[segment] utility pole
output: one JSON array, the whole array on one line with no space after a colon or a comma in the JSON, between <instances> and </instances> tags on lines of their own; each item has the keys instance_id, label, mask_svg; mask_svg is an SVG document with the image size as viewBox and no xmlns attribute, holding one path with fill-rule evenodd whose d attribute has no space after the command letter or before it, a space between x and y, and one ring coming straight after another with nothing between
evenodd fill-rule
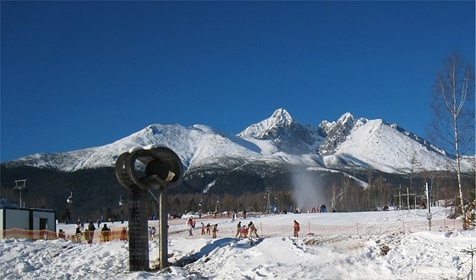
<instances>
[{"instance_id":1,"label":"utility pole","mask_svg":"<svg viewBox=\"0 0 476 280\"><path fill-rule=\"evenodd\" d=\"M429 222L429 230L431 230L431 221L432 217L431 210L431 185L428 184L428 181L425 185L425 189L427 196L427 201L428 209L427 218Z\"/></svg>"}]
</instances>

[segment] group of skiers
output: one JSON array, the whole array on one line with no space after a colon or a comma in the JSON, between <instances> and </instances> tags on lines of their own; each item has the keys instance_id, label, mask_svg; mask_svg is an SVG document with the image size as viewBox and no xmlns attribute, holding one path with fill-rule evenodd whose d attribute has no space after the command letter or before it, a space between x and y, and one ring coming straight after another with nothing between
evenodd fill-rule
<instances>
[{"instance_id":1,"label":"group of skiers","mask_svg":"<svg viewBox=\"0 0 476 280\"><path fill-rule=\"evenodd\" d=\"M250 221L247 226L241 225L241 220L237 225L235 238L254 238L252 237L260 238L257 232L257 229L255 225ZM300 225L296 220L294 220L293 229L293 236L295 237L299 237Z\"/></svg>"},{"instance_id":2,"label":"group of skiers","mask_svg":"<svg viewBox=\"0 0 476 280\"><path fill-rule=\"evenodd\" d=\"M206 226L202 221L201 223L201 235L212 235L210 236L214 239L217 238L218 228L218 224L211 225L209 222ZM193 229L195 228L196 222L195 220L190 217L187 222L187 224L189 231L189 236L193 236Z\"/></svg>"},{"instance_id":3,"label":"group of skiers","mask_svg":"<svg viewBox=\"0 0 476 280\"><path fill-rule=\"evenodd\" d=\"M214 224L213 227L209 222L206 226L202 221L201 223L201 235L212 235L212 238L217 238L218 226L218 224ZM187 224L189 232L189 236L193 236L193 229L195 228L196 222L195 220L190 217L187 222Z\"/></svg>"},{"instance_id":4,"label":"group of skiers","mask_svg":"<svg viewBox=\"0 0 476 280\"><path fill-rule=\"evenodd\" d=\"M82 235L84 234L84 237L88 244L92 244L94 237L94 233L96 229L96 228L93 222L91 221L86 229L84 229L84 233L81 230L83 225L79 222L76 226L75 236L74 234L73 239L76 242L80 243L81 241ZM106 223L104 223L103 227L101 230L102 242L106 242L110 241L111 231L112 230L108 227ZM63 238L65 238L65 234L63 230L60 230L58 236L58 237ZM122 237L122 232L121 234L121 239Z\"/></svg>"},{"instance_id":5,"label":"group of skiers","mask_svg":"<svg viewBox=\"0 0 476 280\"><path fill-rule=\"evenodd\" d=\"M260 238L257 227L256 227L251 220L247 225L242 225L242 221L239 221L236 226L236 233L235 238L245 239L246 238ZM77 242L81 242L81 238L83 234L88 244L92 244L94 237L94 233L96 228L93 222L90 222L87 228L82 232L80 223L77 224L76 228L76 232L74 236L72 236L73 240ZM218 228L218 224L211 225L209 222L205 226L205 222L201 222L201 235L210 235L214 238L217 238ZM102 241L105 242L110 241L111 230L105 222L101 231ZM187 225L189 230L189 235L193 237L193 230L195 227L196 221L190 217L187 221ZM298 222L294 219L293 230L293 237L299 237L300 226ZM156 233L156 227L149 227L148 233L150 240L154 240ZM127 231L126 227L123 227L120 240L127 240ZM59 230L58 238L65 238L65 234L63 230Z\"/></svg>"},{"instance_id":6,"label":"group of skiers","mask_svg":"<svg viewBox=\"0 0 476 280\"><path fill-rule=\"evenodd\" d=\"M253 235L255 238L259 238L259 235L258 235L256 226L255 226L251 220L246 227L244 224L242 227L241 221L237 223L236 232L235 238L253 238Z\"/></svg>"},{"instance_id":7,"label":"group of skiers","mask_svg":"<svg viewBox=\"0 0 476 280\"><path fill-rule=\"evenodd\" d=\"M217 232L219 231L218 228L218 224L214 224L213 226L209 223L208 222L206 226L202 221L201 224L201 235L212 235L212 238L217 238Z\"/></svg>"},{"instance_id":8,"label":"group of skiers","mask_svg":"<svg viewBox=\"0 0 476 280\"><path fill-rule=\"evenodd\" d=\"M241 238L239 239L248 238L260 238L257 227L256 227L251 220L247 225L242 225L242 221L239 221L236 226L236 233L235 238ZM217 238L218 224L214 224L213 226L209 223L205 224L204 222L201 222L201 235L212 235L212 238ZM189 236L193 236L193 231L196 222L191 218L187 219L187 224L189 232ZM300 225L296 220L294 220L293 229L293 237L299 237Z\"/></svg>"}]
</instances>

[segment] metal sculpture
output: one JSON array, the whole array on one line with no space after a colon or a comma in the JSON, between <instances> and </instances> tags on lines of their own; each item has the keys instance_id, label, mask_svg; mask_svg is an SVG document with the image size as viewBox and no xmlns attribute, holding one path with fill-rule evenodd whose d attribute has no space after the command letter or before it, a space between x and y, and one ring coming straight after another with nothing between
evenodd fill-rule
<instances>
[{"instance_id":1,"label":"metal sculpture","mask_svg":"<svg viewBox=\"0 0 476 280\"><path fill-rule=\"evenodd\" d=\"M168 266L167 253L167 220L166 197L166 189L180 185L183 179L183 166L177 154L167 147L146 147L144 148L135 148L120 155L115 164L115 170L116 176L120 184L129 190L128 206L129 214L129 259L130 271L146 271L150 269L149 264L148 229L148 216L146 210L146 198L147 192L154 188L160 190L159 201L159 233L160 237L159 250L160 269L164 268Z\"/></svg>"}]
</instances>

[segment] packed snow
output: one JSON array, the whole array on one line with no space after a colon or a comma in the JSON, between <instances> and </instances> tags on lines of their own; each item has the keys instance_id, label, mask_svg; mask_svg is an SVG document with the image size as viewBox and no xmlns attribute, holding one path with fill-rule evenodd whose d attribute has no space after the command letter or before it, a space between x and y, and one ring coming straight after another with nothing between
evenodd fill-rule
<instances>
[{"instance_id":1,"label":"packed snow","mask_svg":"<svg viewBox=\"0 0 476 280\"><path fill-rule=\"evenodd\" d=\"M198 219L190 237L185 219L169 219L168 253L174 255L169 258L170 267L162 270L131 272L129 267L128 241L100 242L98 229L93 244L73 242L70 238L74 233L75 225L57 224L57 231L62 228L66 233L66 239L44 240L31 240L12 238L0 240L0 279L415 279L467 279L472 267L471 253L476 246L476 230L461 230L461 220L446 219L448 209L433 207L432 212L431 228L427 217L428 209L347 213L300 213L238 216L236 220L225 214L217 217L207 216ZM235 238L236 226L240 220L243 226L253 221L261 238ZM159 254L159 239L149 240L150 265L153 269ZM201 234L201 222L219 225L217 238ZM106 223L114 230L121 230L128 222ZM293 220L300 222L299 237L293 237ZM158 227L158 221L149 221L149 226Z\"/></svg>"}]
</instances>

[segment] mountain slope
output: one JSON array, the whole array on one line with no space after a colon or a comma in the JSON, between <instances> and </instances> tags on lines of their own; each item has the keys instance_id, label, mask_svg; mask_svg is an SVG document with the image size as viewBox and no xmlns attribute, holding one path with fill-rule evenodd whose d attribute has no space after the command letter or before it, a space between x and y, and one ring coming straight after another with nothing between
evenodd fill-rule
<instances>
[{"instance_id":1,"label":"mountain slope","mask_svg":"<svg viewBox=\"0 0 476 280\"><path fill-rule=\"evenodd\" d=\"M251 164L282 164L339 170L360 169L369 169L392 173L407 173L413 171L451 170L450 164L455 162L444 151L433 146L427 141L393 124L389 124L381 120L355 119L350 113L346 113L335 122L322 121L318 127L304 126L296 122L285 109L278 109L267 119L250 126L237 135L227 135L205 125L195 125L187 127L177 124L172 125L152 124L139 131L108 145L58 154L36 154L24 157L14 161L2 163L8 166L23 166L48 167L66 171L112 166L120 154L134 147L151 145L168 147L176 152L187 170L213 166L215 168L232 169ZM474 156L463 163L463 171L474 171Z\"/></svg>"},{"instance_id":2,"label":"mountain slope","mask_svg":"<svg viewBox=\"0 0 476 280\"><path fill-rule=\"evenodd\" d=\"M435 170L450 170L449 161L451 159L434 149L430 145L426 145L421 142L411 138L406 134L399 131L395 125L391 125L380 120L372 120L359 125L354 126L346 138L335 150L335 156L348 161L356 159L364 163L370 168L389 173L410 173L412 169L416 172Z\"/></svg>"}]
</instances>

